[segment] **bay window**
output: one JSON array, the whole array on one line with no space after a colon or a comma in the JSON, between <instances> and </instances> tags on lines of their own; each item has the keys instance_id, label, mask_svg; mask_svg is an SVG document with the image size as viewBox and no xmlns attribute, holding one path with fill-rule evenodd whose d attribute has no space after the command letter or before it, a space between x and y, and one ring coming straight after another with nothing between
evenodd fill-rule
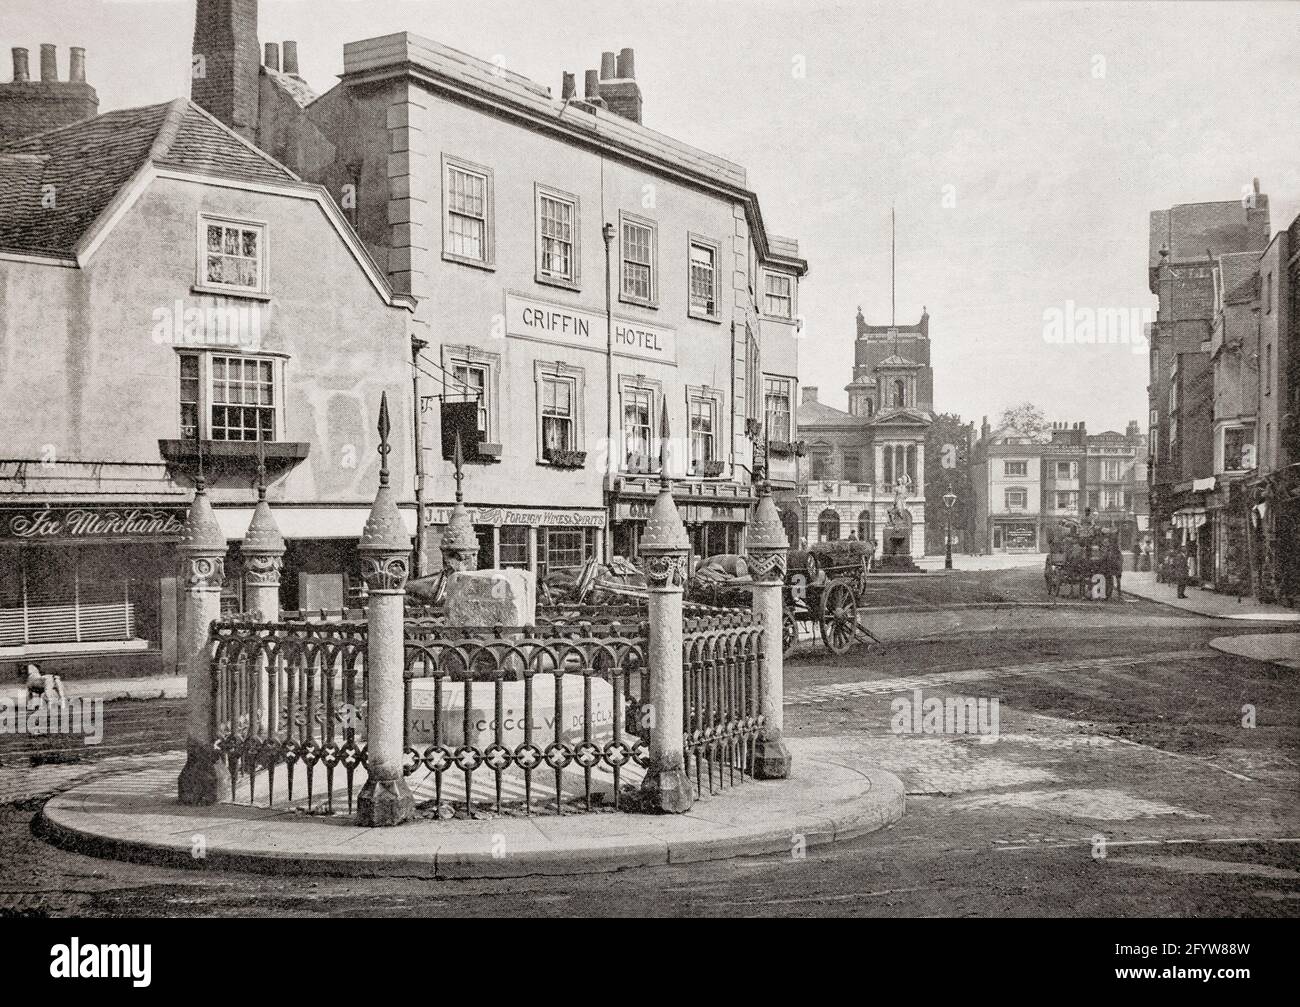
<instances>
[{"instance_id":1,"label":"bay window","mask_svg":"<svg viewBox=\"0 0 1300 1007\"><path fill-rule=\"evenodd\" d=\"M276 358L192 353L179 354L179 397L181 434L184 439L202 439L236 441L275 441L279 436L280 376Z\"/></svg>"}]
</instances>

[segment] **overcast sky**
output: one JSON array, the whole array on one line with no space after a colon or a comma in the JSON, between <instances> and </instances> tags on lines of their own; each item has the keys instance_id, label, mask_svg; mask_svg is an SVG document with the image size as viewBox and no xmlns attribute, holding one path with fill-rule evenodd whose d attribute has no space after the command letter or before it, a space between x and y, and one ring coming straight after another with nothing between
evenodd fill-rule
<instances>
[{"instance_id":1,"label":"overcast sky","mask_svg":"<svg viewBox=\"0 0 1300 1007\"><path fill-rule=\"evenodd\" d=\"M1147 356L1130 346L1053 345L1044 340L1045 312L1154 309L1145 281L1148 212L1177 203L1237 198L1256 175L1272 203L1272 229L1283 229L1300 209L1300 62L1295 55L1300 9L1295 3L1020 3L832 4L793 0L634 2L518 0L262 0L261 41L298 40L302 73L319 92L334 85L345 42L410 29L559 88L561 70L597 68L601 51L634 46L646 125L745 165L771 231L797 238L811 268L800 295L807 328L800 364L802 382L821 386L821 400L843 407L851 368L856 306L877 324L890 316L889 205L897 209L897 318L905 323L930 310L936 408L974 420L1028 397L1055 419L1084 420L1096 431L1146 417ZM67 45L82 45L103 110L160 101L187 93L194 0L3 0L0 45L29 47L35 71L39 42L57 43L64 77Z\"/></svg>"}]
</instances>

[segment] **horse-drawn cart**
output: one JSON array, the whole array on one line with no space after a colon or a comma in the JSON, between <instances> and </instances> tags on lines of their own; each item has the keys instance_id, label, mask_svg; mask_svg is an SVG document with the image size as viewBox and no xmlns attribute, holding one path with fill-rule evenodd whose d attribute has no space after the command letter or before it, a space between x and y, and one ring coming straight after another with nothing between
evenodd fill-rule
<instances>
[{"instance_id":1,"label":"horse-drawn cart","mask_svg":"<svg viewBox=\"0 0 1300 1007\"><path fill-rule=\"evenodd\" d=\"M1068 590L1073 597L1084 599L1111 598L1112 583L1118 584L1123 568L1123 558L1116 535L1092 526L1063 522L1050 537L1044 572L1048 596L1059 597Z\"/></svg>"},{"instance_id":2,"label":"horse-drawn cart","mask_svg":"<svg viewBox=\"0 0 1300 1007\"><path fill-rule=\"evenodd\" d=\"M807 550L790 550L783 592L783 651L788 655L800 640L810 640L819 635L826 648L836 654L843 654L856 642L881 643L862 621L859 611L859 600L864 590L868 562L873 550L870 542L817 543ZM687 584L687 599L698 603L723 606L748 606L751 602L753 582L745 575L736 576L738 557L711 557ZM733 574L723 577L709 571L730 566Z\"/></svg>"}]
</instances>

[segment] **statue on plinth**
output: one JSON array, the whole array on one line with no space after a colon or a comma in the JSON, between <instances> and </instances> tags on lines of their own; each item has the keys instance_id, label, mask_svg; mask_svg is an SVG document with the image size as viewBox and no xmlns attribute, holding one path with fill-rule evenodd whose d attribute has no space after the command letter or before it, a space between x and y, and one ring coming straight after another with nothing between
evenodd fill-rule
<instances>
[{"instance_id":1,"label":"statue on plinth","mask_svg":"<svg viewBox=\"0 0 1300 1007\"><path fill-rule=\"evenodd\" d=\"M883 535L882 554L879 568L886 572L916 572L920 569L912 562L911 551L913 517L906 505L906 499L912 485L911 481L905 474L896 481L894 500L887 513L887 518Z\"/></svg>"}]
</instances>

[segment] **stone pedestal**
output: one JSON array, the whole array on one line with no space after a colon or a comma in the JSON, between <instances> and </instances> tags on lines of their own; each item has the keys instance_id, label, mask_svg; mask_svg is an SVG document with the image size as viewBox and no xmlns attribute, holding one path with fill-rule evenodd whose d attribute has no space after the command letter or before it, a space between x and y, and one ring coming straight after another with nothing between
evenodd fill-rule
<instances>
[{"instance_id":1,"label":"stone pedestal","mask_svg":"<svg viewBox=\"0 0 1300 1007\"><path fill-rule=\"evenodd\" d=\"M385 393L381 398L379 421L381 467L380 485L358 545L364 580L368 589L366 673L367 677L366 764L368 777L358 797L356 821L360 826L391 827L415 817L414 801L403 772L404 725L404 603L412 543L392 495L387 461L390 424Z\"/></svg>"},{"instance_id":2,"label":"stone pedestal","mask_svg":"<svg viewBox=\"0 0 1300 1007\"><path fill-rule=\"evenodd\" d=\"M530 571L519 569L456 571L448 574L446 592L447 624L453 626L519 627L533 625L536 620L536 592L534 575Z\"/></svg>"},{"instance_id":3,"label":"stone pedestal","mask_svg":"<svg viewBox=\"0 0 1300 1007\"><path fill-rule=\"evenodd\" d=\"M367 658L368 694L366 751L368 778L359 794L357 804L357 823L364 826L381 827L398 825L414 816L414 800L403 774L403 729L404 691L402 678L404 641L404 591L371 587L367 609ZM404 582L406 561L402 558L400 577ZM391 584L398 576L391 571L386 582ZM373 576L367 574L366 580L369 585ZM390 564L387 570L397 570Z\"/></svg>"},{"instance_id":4,"label":"stone pedestal","mask_svg":"<svg viewBox=\"0 0 1300 1007\"><path fill-rule=\"evenodd\" d=\"M178 666L187 679L187 758L178 779L178 801L187 805L206 805L216 803L229 784L228 770L215 751L210 664L209 635L211 623L219 618L226 543L203 486L200 481L178 546L177 613L178 630L177 653Z\"/></svg>"},{"instance_id":5,"label":"stone pedestal","mask_svg":"<svg viewBox=\"0 0 1300 1007\"><path fill-rule=\"evenodd\" d=\"M783 588L787 563L788 542L771 494L770 485L764 480L759 489L759 499L747 532L748 562L753 581L752 612L763 627L763 659L761 663L759 687L759 711L765 721L756 742L754 774L759 779L784 779L790 776L791 756L783 734Z\"/></svg>"}]
</instances>

